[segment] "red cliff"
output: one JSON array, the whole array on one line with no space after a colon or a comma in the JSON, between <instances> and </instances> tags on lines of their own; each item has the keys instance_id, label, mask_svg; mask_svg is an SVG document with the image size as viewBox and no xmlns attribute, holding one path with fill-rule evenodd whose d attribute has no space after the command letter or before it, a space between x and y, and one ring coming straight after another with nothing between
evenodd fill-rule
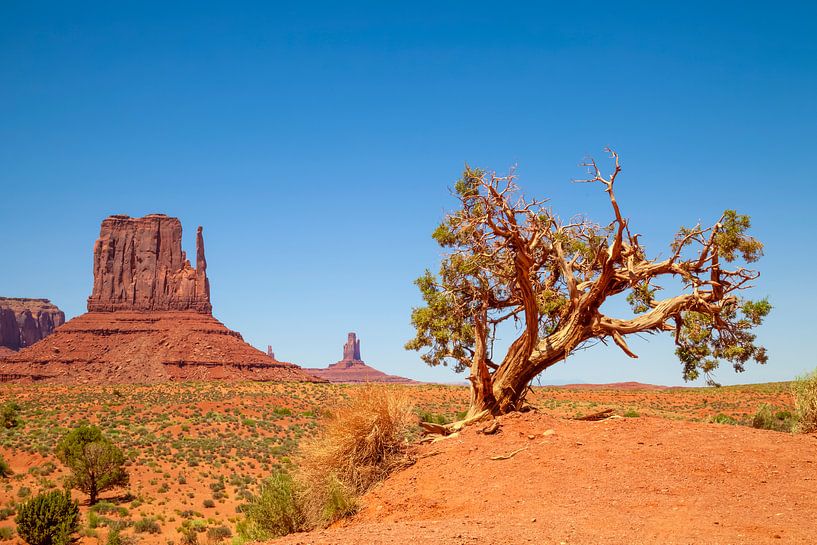
<instances>
[{"instance_id":1,"label":"red cliff","mask_svg":"<svg viewBox=\"0 0 817 545\"><path fill-rule=\"evenodd\" d=\"M16 351L30 346L53 333L55 329L65 322L65 315L58 307L50 303L49 299L37 299L0 297L0 345L12 351Z\"/></svg>"},{"instance_id":2,"label":"red cliff","mask_svg":"<svg viewBox=\"0 0 817 545\"><path fill-rule=\"evenodd\" d=\"M211 314L209 283L207 277L202 228L198 228L196 244L197 250L196 268L192 267L181 247L182 227L179 220L162 214L152 214L141 218L132 218L122 215L110 216L103 221L98 238L94 246L94 281L92 294L88 299L88 310L92 312L106 312L120 310L190 310Z\"/></svg>"}]
</instances>

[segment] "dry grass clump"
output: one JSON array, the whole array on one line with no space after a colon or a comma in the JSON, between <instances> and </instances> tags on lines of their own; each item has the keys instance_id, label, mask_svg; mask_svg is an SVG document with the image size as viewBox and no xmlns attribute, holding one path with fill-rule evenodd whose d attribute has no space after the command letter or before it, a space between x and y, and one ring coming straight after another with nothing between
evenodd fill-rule
<instances>
[{"instance_id":1,"label":"dry grass clump","mask_svg":"<svg viewBox=\"0 0 817 545\"><path fill-rule=\"evenodd\" d=\"M368 385L352 389L350 398L338 406L325 422L321 434L302 443L296 463L298 468L292 475L280 473L263 483L258 496L254 497L244 511L245 519L239 523L237 529L242 539L262 540L327 525L356 511L358 498L371 486L385 478L392 471L408 462L407 445L416 426L413 403L405 391L384 386Z\"/></svg>"},{"instance_id":2,"label":"dry grass clump","mask_svg":"<svg viewBox=\"0 0 817 545\"><path fill-rule=\"evenodd\" d=\"M307 517L316 525L326 524L355 510L356 498L395 469L407 463L406 448L417 419L413 403L405 390L391 388L384 386L367 385L355 389L349 399L338 406L325 423L322 434L303 443L300 449L299 466L297 477L303 488Z\"/></svg>"},{"instance_id":3,"label":"dry grass clump","mask_svg":"<svg viewBox=\"0 0 817 545\"><path fill-rule=\"evenodd\" d=\"M798 378L794 381L792 387L795 400L795 409L798 420L797 429L800 433L809 433L817 431L817 368L815 371Z\"/></svg>"}]
</instances>

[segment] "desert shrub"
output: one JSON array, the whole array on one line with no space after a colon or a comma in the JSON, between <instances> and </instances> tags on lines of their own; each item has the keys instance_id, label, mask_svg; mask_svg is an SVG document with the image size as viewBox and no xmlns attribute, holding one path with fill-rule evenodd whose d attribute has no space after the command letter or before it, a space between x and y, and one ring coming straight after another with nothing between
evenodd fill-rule
<instances>
[{"instance_id":1,"label":"desert shrub","mask_svg":"<svg viewBox=\"0 0 817 545\"><path fill-rule=\"evenodd\" d=\"M20 425L21 421L19 417L20 406L14 401L6 401L0 408L0 427L7 429L18 427Z\"/></svg>"},{"instance_id":2,"label":"desert shrub","mask_svg":"<svg viewBox=\"0 0 817 545\"><path fill-rule=\"evenodd\" d=\"M237 526L237 530L241 538L248 540L264 540L278 537L306 529L306 522L300 499L300 490L290 474L283 472L278 472L261 484L259 494L253 497L249 503L242 508L245 517Z\"/></svg>"},{"instance_id":3,"label":"desert shrub","mask_svg":"<svg viewBox=\"0 0 817 545\"><path fill-rule=\"evenodd\" d=\"M768 404L764 403L759 407L752 420L752 428L762 429L785 432L791 432L794 428L796 422L791 412L787 411L774 411L772 407Z\"/></svg>"},{"instance_id":4,"label":"desert shrub","mask_svg":"<svg viewBox=\"0 0 817 545\"><path fill-rule=\"evenodd\" d=\"M801 433L809 433L817 431L817 368L810 373L797 378L792 385L795 403L795 410L797 421L796 430Z\"/></svg>"},{"instance_id":5,"label":"desert shrub","mask_svg":"<svg viewBox=\"0 0 817 545\"><path fill-rule=\"evenodd\" d=\"M729 416L722 413L719 413L710 418L711 422L721 424L736 425L739 423L735 419Z\"/></svg>"},{"instance_id":6,"label":"desert shrub","mask_svg":"<svg viewBox=\"0 0 817 545\"><path fill-rule=\"evenodd\" d=\"M636 410L630 409L623 414L624 417L629 418L636 418L640 416L640 415Z\"/></svg>"},{"instance_id":7,"label":"desert shrub","mask_svg":"<svg viewBox=\"0 0 817 545\"><path fill-rule=\"evenodd\" d=\"M203 506L206 508L214 508L215 506L215 502L211 499L205 499L203 502Z\"/></svg>"},{"instance_id":8,"label":"desert shrub","mask_svg":"<svg viewBox=\"0 0 817 545\"><path fill-rule=\"evenodd\" d=\"M56 448L56 457L70 469L72 474L68 484L72 487L80 490L90 496L90 504L96 504L99 493L128 483L128 475L124 468L125 459L123 452L106 437L102 433L100 429L95 426L80 425L61 439Z\"/></svg>"},{"instance_id":9,"label":"desert shrub","mask_svg":"<svg viewBox=\"0 0 817 545\"><path fill-rule=\"evenodd\" d=\"M13 474L13 473L10 467L1 454L0 457L0 478L5 478Z\"/></svg>"},{"instance_id":10,"label":"desert shrub","mask_svg":"<svg viewBox=\"0 0 817 545\"><path fill-rule=\"evenodd\" d=\"M14 536L14 529L10 527L3 527L1 528L0 529L0 540L11 540Z\"/></svg>"},{"instance_id":11,"label":"desert shrub","mask_svg":"<svg viewBox=\"0 0 817 545\"><path fill-rule=\"evenodd\" d=\"M39 494L18 507L18 513L15 519L18 535L30 545L68 545L71 540L71 534L77 531L79 524L79 510L77 501L72 501L69 492L52 491L47 493Z\"/></svg>"},{"instance_id":12,"label":"desert shrub","mask_svg":"<svg viewBox=\"0 0 817 545\"><path fill-rule=\"evenodd\" d=\"M232 533L229 527L222 525L209 528L206 533L207 537L210 542L219 542L232 537Z\"/></svg>"},{"instance_id":13,"label":"desert shrub","mask_svg":"<svg viewBox=\"0 0 817 545\"><path fill-rule=\"evenodd\" d=\"M161 528L158 522L153 518L148 517L144 517L134 523L134 533L142 533L157 534L161 533Z\"/></svg>"}]
</instances>

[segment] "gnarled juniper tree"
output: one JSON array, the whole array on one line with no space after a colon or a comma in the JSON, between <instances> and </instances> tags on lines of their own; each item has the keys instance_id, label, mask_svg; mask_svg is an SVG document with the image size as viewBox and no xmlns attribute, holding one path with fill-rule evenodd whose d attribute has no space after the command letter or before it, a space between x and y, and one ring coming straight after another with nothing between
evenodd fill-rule
<instances>
[{"instance_id":1,"label":"gnarled juniper tree","mask_svg":"<svg viewBox=\"0 0 817 545\"><path fill-rule=\"evenodd\" d=\"M512 175L502 177L467 167L454 189L461 207L447 215L432 236L446 251L437 277L428 271L416 280L425 304L412 310L412 322L418 334L405 347L423 352L422 359L431 366L453 361L456 371L470 369L471 415L486 409L497 415L520 408L533 378L591 341L611 340L630 357L637 357L625 342L628 334L669 331L675 338L676 353L683 366L683 378L694 381L702 373L713 384L711 373L722 360L731 362L737 372L751 359L764 364L768 358L752 331L772 309L767 300L751 301L738 296L760 273L741 265L755 262L762 254L762 243L747 234L750 218L728 209L712 227L697 226L679 229L664 259L649 259L617 203L614 187L621 170L618 154L609 149L613 171L605 176L593 159L586 163L590 178L579 181L597 184L607 193L614 219L604 227L582 218L564 222L539 200L528 200L521 194ZM501 359L492 351L497 327L510 319L517 323L515 338ZM608 316L600 308L609 297L624 293L634 312L627 319ZM661 279L677 278L678 294L660 298Z\"/></svg>"}]
</instances>

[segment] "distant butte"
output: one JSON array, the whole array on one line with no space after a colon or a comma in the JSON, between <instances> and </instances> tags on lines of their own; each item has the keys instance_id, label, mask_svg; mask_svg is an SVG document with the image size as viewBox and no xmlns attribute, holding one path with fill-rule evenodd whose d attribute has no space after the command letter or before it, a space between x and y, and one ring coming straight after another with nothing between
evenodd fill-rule
<instances>
[{"instance_id":1,"label":"distant butte","mask_svg":"<svg viewBox=\"0 0 817 545\"><path fill-rule=\"evenodd\" d=\"M0 381L33 380L63 383L147 383L188 380L322 381L293 364L279 361L246 343L240 334L229 329L213 317L202 230L198 228L196 240L196 268L192 267L181 247L182 228L179 219L160 214L153 214L140 218L117 215L104 219L94 249L94 278L92 294L88 299L88 312L69 321L45 339L0 360Z\"/></svg>"},{"instance_id":2,"label":"distant butte","mask_svg":"<svg viewBox=\"0 0 817 545\"><path fill-rule=\"evenodd\" d=\"M65 315L58 307L46 299L0 297L0 349L0 357L11 354L23 348L30 346L53 333L55 329L65 322Z\"/></svg>"},{"instance_id":3,"label":"distant butte","mask_svg":"<svg viewBox=\"0 0 817 545\"><path fill-rule=\"evenodd\" d=\"M304 369L311 374L330 382L347 383L365 383L370 382L411 384L417 382L407 378L386 374L365 364L361 358L360 341L354 332L350 332L347 337L347 341L343 347L343 356L341 360L324 368L308 368Z\"/></svg>"}]
</instances>

